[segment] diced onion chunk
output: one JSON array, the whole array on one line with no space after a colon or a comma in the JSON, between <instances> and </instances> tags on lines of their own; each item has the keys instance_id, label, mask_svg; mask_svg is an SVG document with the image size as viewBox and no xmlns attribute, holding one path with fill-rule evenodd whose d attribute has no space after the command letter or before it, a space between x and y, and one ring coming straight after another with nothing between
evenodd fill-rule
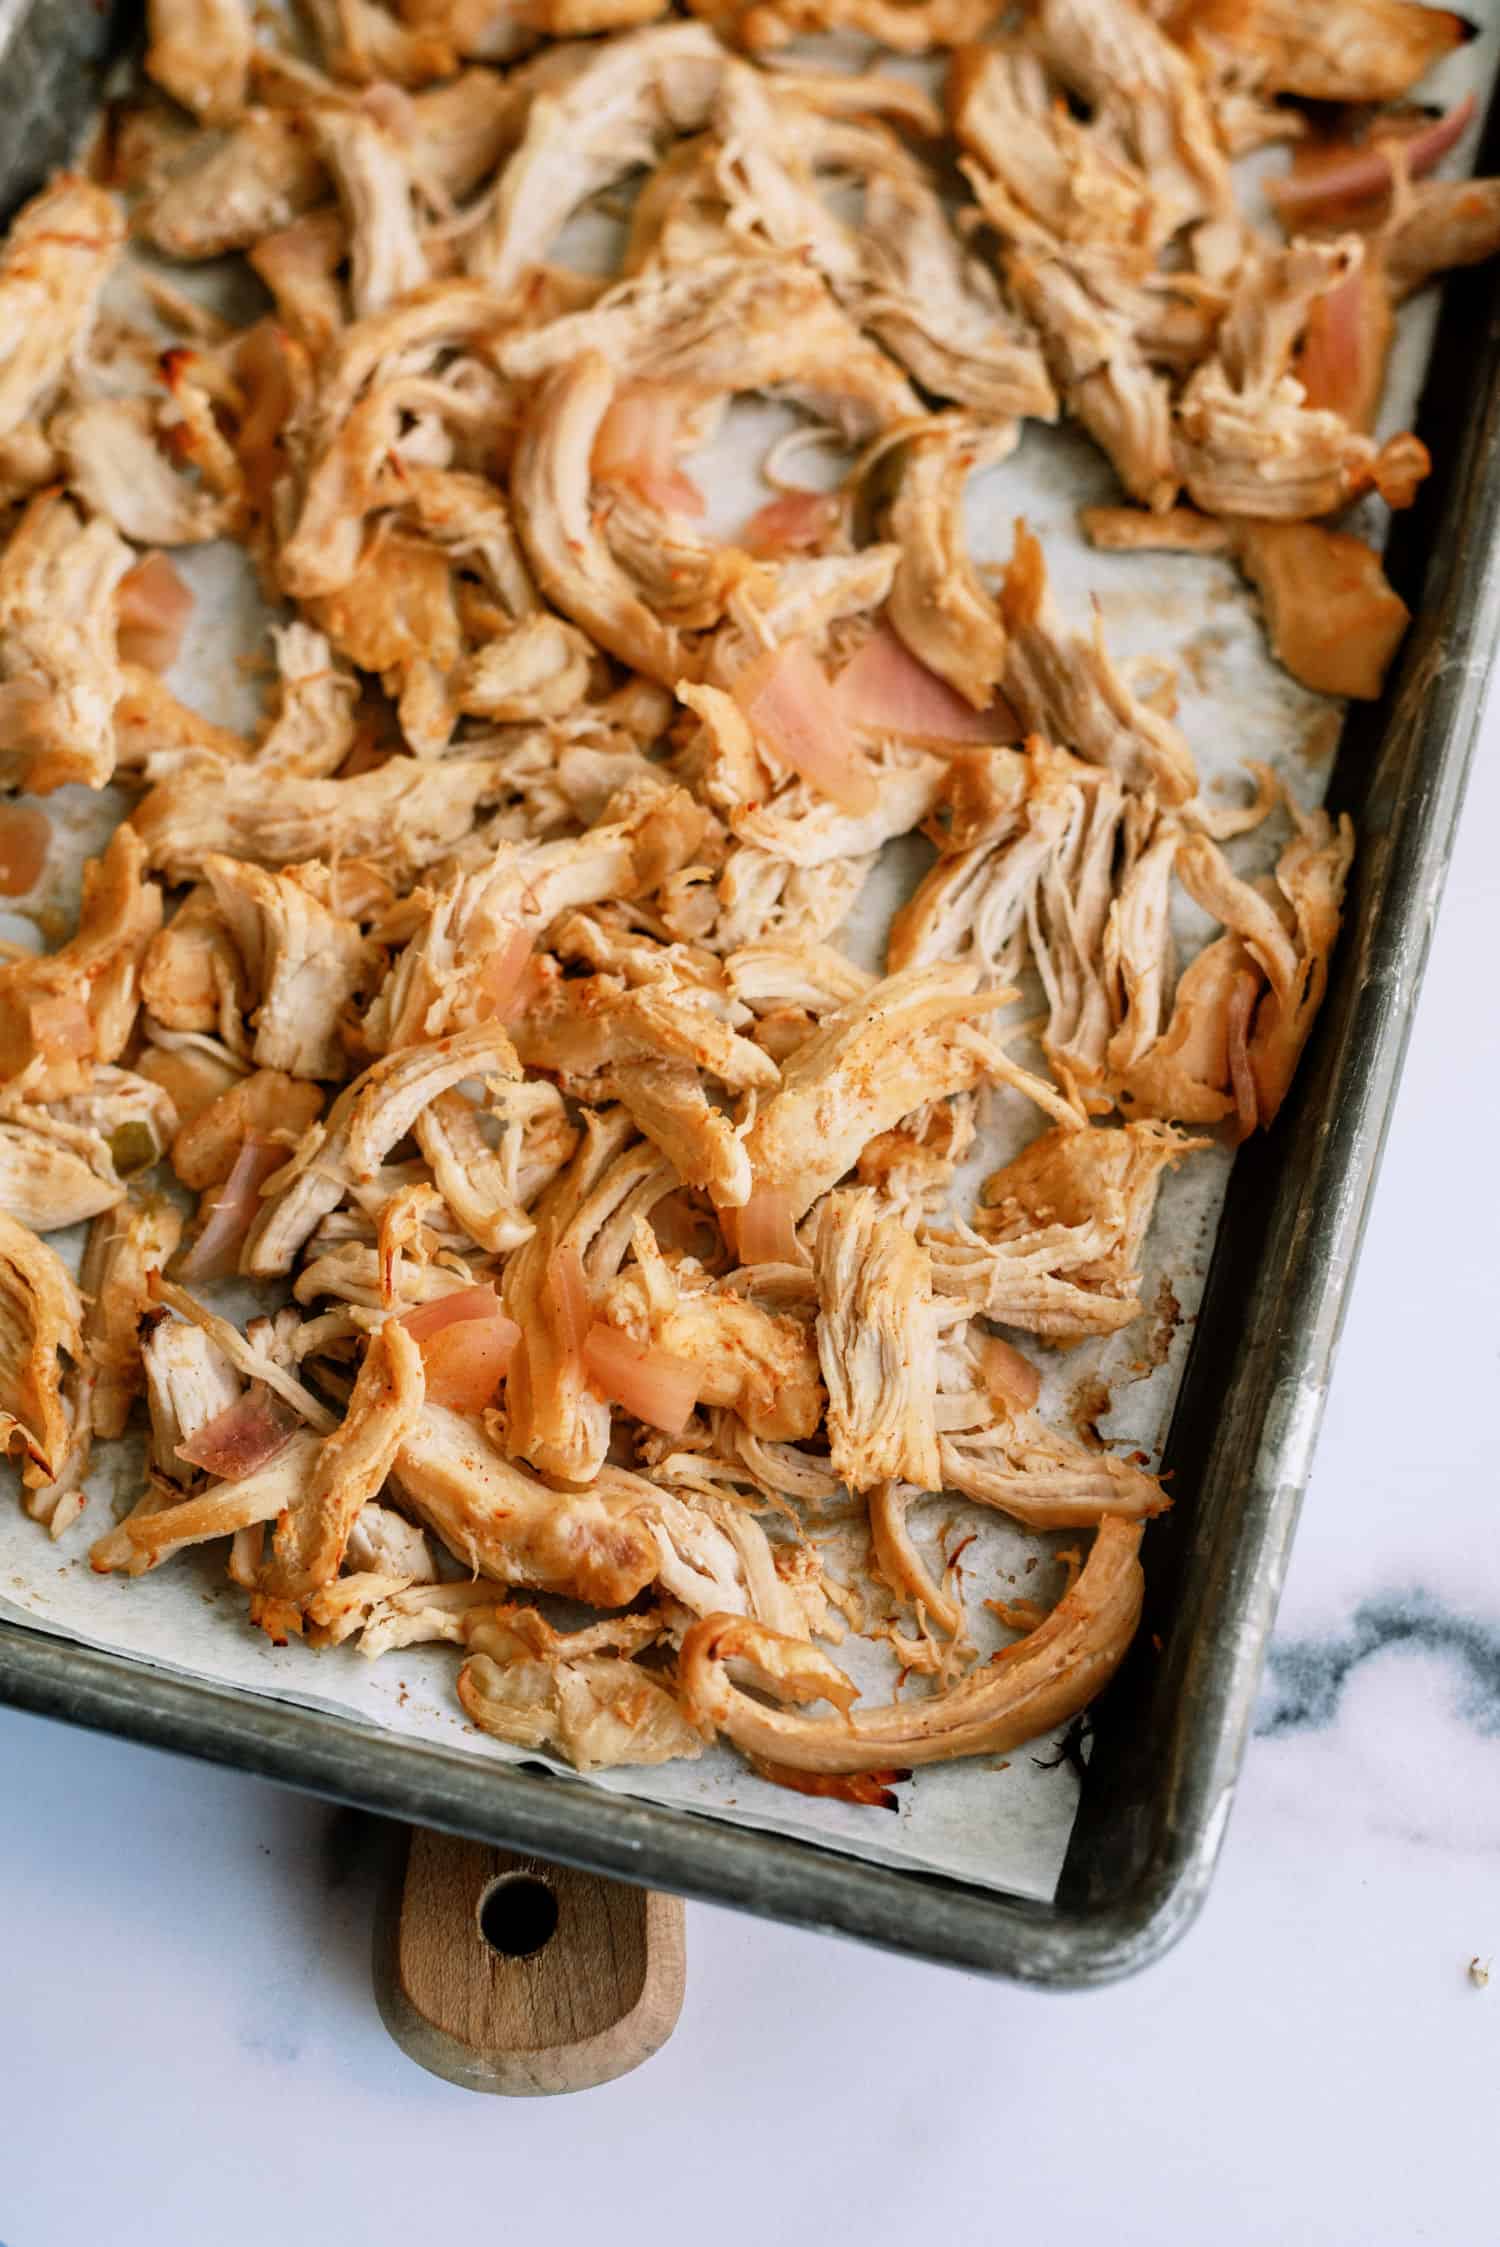
<instances>
[{"instance_id":1,"label":"diced onion chunk","mask_svg":"<svg viewBox=\"0 0 1500 2247\"><path fill-rule=\"evenodd\" d=\"M738 1262L745 1265L797 1262L799 1255L792 1199L786 1188L760 1187L754 1190L746 1203L735 1215Z\"/></svg>"},{"instance_id":2,"label":"diced onion chunk","mask_svg":"<svg viewBox=\"0 0 1500 2247\"><path fill-rule=\"evenodd\" d=\"M295 1411L277 1394L258 1381L233 1403L177 1446L177 1457L219 1479L237 1480L255 1471L281 1453L301 1424Z\"/></svg>"},{"instance_id":3,"label":"diced onion chunk","mask_svg":"<svg viewBox=\"0 0 1500 2247\"><path fill-rule=\"evenodd\" d=\"M120 658L159 672L168 668L177 658L195 598L167 557L159 552L150 552L120 580L115 593L116 636Z\"/></svg>"},{"instance_id":4,"label":"diced onion chunk","mask_svg":"<svg viewBox=\"0 0 1500 2247\"><path fill-rule=\"evenodd\" d=\"M674 1434L684 1430L696 1403L702 1376L698 1368L662 1349L639 1344L628 1335L601 1322L590 1327L583 1341L582 1360L591 1381L601 1394L635 1418Z\"/></svg>"},{"instance_id":5,"label":"diced onion chunk","mask_svg":"<svg viewBox=\"0 0 1500 2247\"><path fill-rule=\"evenodd\" d=\"M427 1401L467 1414L477 1413L491 1402L499 1382L508 1370L522 1331L502 1310L492 1287L478 1285L453 1291L400 1315L400 1321L418 1344L423 1357Z\"/></svg>"}]
</instances>

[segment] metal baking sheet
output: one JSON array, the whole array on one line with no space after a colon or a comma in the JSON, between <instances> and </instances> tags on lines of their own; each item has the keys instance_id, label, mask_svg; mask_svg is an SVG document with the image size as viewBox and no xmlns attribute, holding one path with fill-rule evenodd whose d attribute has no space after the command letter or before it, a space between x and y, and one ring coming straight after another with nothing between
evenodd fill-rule
<instances>
[{"instance_id":1,"label":"metal baking sheet","mask_svg":"<svg viewBox=\"0 0 1500 2247\"><path fill-rule=\"evenodd\" d=\"M1362 850L1329 1004L1292 1099L1273 1133L1237 1161L1202 1312L1166 1451L1177 1507L1147 1538L1148 1613L1131 1660L1097 1711L1096 1742L1055 1902L1029 1903L914 1870L854 1862L817 1842L743 1830L475 1759L434 1742L392 1738L344 1715L248 1697L0 1623L0 1693L20 1704L227 1761L356 1802L968 1965L1043 1982L1097 1981L1144 1961L1186 1923L1206 1884L1224 1822L1286 1554L1457 811L1500 601L1491 548L1500 492L1495 456L1495 284L1481 273L1451 283L1421 425L1434 432L1439 474L1393 542L1392 572L1421 615L1386 703L1350 725L1332 778L1331 801L1356 815Z\"/></svg>"}]
</instances>

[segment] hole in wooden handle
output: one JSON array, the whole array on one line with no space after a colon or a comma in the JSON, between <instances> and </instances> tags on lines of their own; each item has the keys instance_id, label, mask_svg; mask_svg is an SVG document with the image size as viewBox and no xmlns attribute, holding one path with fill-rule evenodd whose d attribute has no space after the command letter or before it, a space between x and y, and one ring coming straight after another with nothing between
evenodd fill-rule
<instances>
[{"instance_id":1,"label":"hole in wooden handle","mask_svg":"<svg viewBox=\"0 0 1500 2247\"><path fill-rule=\"evenodd\" d=\"M546 1881L530 1873L518 1872L500 1876L488 1883L479 1899L477 1921L481 1937L496 1954L509 1960L533 1957L545 1947L556 1930L559 1916L556 1895Z\"/></svg>"}]
</instances>

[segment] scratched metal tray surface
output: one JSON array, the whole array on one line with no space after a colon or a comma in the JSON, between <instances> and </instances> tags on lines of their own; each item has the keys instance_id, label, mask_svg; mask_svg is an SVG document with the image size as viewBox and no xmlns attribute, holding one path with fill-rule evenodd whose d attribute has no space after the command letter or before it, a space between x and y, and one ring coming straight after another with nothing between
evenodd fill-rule
<instances>
[{"instance_id":1,"label":"scratched metal tray surface","mask_svg":"<svg viewBox=\"0 0 1500 2247\"><path fill-rule=\"evenodd\" d=\"M1449 280L1418 420L1438 463L1417 507L1395 524L1388 569L1418 618L1382 703L1355 711L1344 730L1327 802L1355 818L1361 848L1327 1002L1295 1087L1274 1129L1239 1154L1165 1454L1175 1506L1146 1533L1146 1611L1132 1654L1099 1704L1076 1823L1054 1901L1048 1905L577 1786L542 1771L493 1764L329 1713L235 1693L0 1621L0 1702L241 1769L348 1803L985 1973L1058 1988L1104 1983L1150 1963L1187 1928L1204 1898L1223 1838L1458 818L1500 617L1500 271L1479 270ZM0 0L0 79L14 125L0 126L0 208L11 209L83 120L87 77L73 41L62 74L73 115L65 122L29 78L78 12L67 0L27 8ZM1478 168L1500 169L1500 127L1492 107Z\"/></svg>"}]
</instances>

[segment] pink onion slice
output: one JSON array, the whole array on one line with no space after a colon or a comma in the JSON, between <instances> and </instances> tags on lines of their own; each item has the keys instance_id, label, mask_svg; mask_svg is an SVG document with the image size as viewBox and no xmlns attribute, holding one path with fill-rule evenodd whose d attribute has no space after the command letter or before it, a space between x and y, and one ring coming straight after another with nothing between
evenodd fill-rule
<instances>
[{"instance_id":1,"label":"pink onion slice","mask_svg":"<svg viewBox=\"0 0 1500 2247\"><path fill-rule=\"evenodd\" d=\"M808 552L822 545L837 529L842 518L843 502L837 493L806 490L783 492L756 511L742 528L737 543L752 555L771 557Z\"/></svg>"},{"instance_id":2,"label":"pink onion slice","mask_svg":"<svg viewBox=\"0 0 1500 2247\"><path fill-rule=\"evenodd\" d=\"M176 1277L185 1280L212 1280L230 1275L237 1267L240 1250L259 1210L262 1185L289 1160L286 1148L253 1134L246 1138L225 1181L205 1191L198 1207L204 1224L179 1261Z\"/></svg>"},{"instance_id":3,"label":"pink onion slice","mask_svg":"<svg viewBox=\"0 0 1500 2247\"><path fill-rule=\"evenodd\" d=\"M1388 149L1395 135L1350 150L1342 160L1275 179L1266 186L1269 198L1282 220L1333 217L1348 206L1376 198L1391 189L1396 171ZM1475 115L1477 104L1473 93L1423 130L1401 139L1405 171L1413 179L1429 173L1459 140Z\"/></svg>"},{"instance_id":4,"label":"pink onion slice","mask_svg":"<svg viewBox=\"0 0 1500 2247\"><path fill-rule=\"evenodd\" d=\"M256 1381L240 1397L177 1446L177 1457L222 1480L238 1480L257 1470L279 1454L302 1424L293 1408L262 1383Z\"/></svg>"},{"instance_id":5,"label":"pink onion slice","mask_svg":"<svg viewBox=\"0 0 1500 2247\"><path fill-rule=\"evenodd\" d=\"M676 464L676 442L684 400L671 386L643 384L627 386L618 391L598 430L590 464L595 481L625 486L664 511L701 516L707 505L700 488Z\"/></svg>"},{"instance_id":6,"label":"pink onion slice","mask_svg":"<svg viewBox=\"0 0 1500 2247\"><path fill-rule=\"evenodd\" d=\"M853 816L863 816L873 808L878 794L876 778L866 756L853 737L847 717L808 640L792 640L754 663L736 682L732 691L761 746L774 760L796 772Z\"/></svg>"},{"instance_id":7,"label":"pink onion slice","mask_svg":"<svg viewBox=\"0 0 1500 2247\"><path fill-rule=\"evenodd\" d=\"M851 726L936 745L1009 744L1020 740L1021 728L1009 706L998 696L987 711L977 711L940 676L918 660L888 625L882 624L832 682L835 700Z\"/></svg>"}]
</instances>

